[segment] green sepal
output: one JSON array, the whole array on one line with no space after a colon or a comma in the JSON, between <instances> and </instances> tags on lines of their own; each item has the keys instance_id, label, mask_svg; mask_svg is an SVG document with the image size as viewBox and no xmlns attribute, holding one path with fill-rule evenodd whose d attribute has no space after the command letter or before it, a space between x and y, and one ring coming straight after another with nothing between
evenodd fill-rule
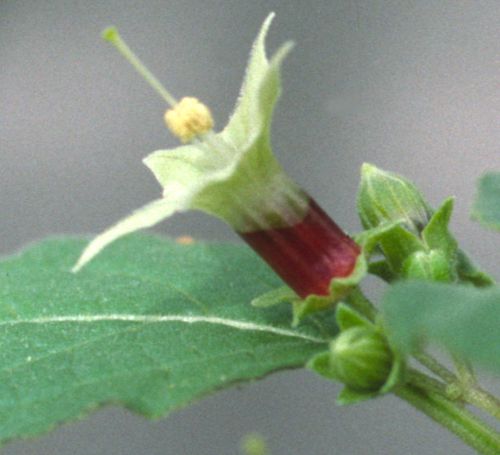
<instances>
[{"instance_id":1,"label":"green sepal","mask_svg":"<svg viewBox=\"0 0 500 455\"><path fill-rule=\"evenodd\" d=\"M392 222L383 224L379 226L363 231L354 238L362 247L365 258L369 259L372 254L376 251L376 247L380 247L386 258L382 261L370 263L368 267L368 272L379 276L384 280L389 282L400 276L402 265L407 256L416 251L424 250L424 246L417 236L403 228L399 222Z\"/></svg>"},{"instance_id":2,"label":"green sepal","mask_svg":"<svg viewBox=\"0 0 500 455\"><path fill-rule=\"evenodd\" d=\"M392 222L390 223L385 223L373 228L367 229L361 232L354 237L355 241L362 247L365 257L369 258L374 251L375 248L383 237L389 233L395 228L399 226L400 222Z\"/></svg>"},{"instance_id":3,"label":"green sepal","mask_svg":"<svg viewBox=\"0 0 500 455\"><path fill-rule=\"evenodd\" d=\"M292 325L295 327L301 322L303 318L315 312L325 310L338 302L344 298L350 293L352 289L356 287L367 274L367 262L365 256L362 251L358 257L354 268L351 274L347 277L333 278L330 284L330 292L329 296L309 295L305 299L292 302L293 318Z\"/></svg>"},{"instance_id":4,"label":"green sepal","mask_svg":"<svg viewBox=\"0 0 500 455\"><path fill-rule=\"evenodd\" d=\"M376 261L370 263L368 267L368 271L369 273L378 277L384 281L391 283L395 278L394 274L390 266L385 259Z\"/></svg>"},{"instance_id":5,"label":"green sepal","mask_svg":"<svg viewBox=\"0 0 500 455\"><path fill-rule=\"evenodd\" d=\"M363 253L367 261L369 260L379 242L380 238L392 229L399 225L396 223L386 223L379 226L363 231L355 236L355 240L362 248ZM394 278L394 274L386 260L386 259L369 263L368 264L368 273L373 274L388 282L392 281Z\"/></svg>"},{"instance_id":6,"label":"green sepal","mask_svg":"<svg viewBox=\"0 0 500 455\"><path fill-rule=\"evenodd\" d=\"M430 249L438 249L443 251L450 262L455 262L456 258L457 242L449 231L449 224L453 210L454 202L454 198L448 198L433 215L423 230L421 236L426 245Z\"/></svg>"},{"instance_id":7,"label":"green sepal","mask_svg":"<svg viewBox=\"0 0 500 455\"><path fill-rule=\"evenodd\" d=\"M357 311L351 307L341 302L338 304L335 315L338 327L341 331L346 330L350 328L360 326L369 328L373 328L373 323L372 323Z\"/></svg>"},{"instance_id":8,"label":"green sepal","mask_svg":"<svg viewBox=\"0 0 500 455\"><path fill-rule=\"evenodd\" d=\"M393 349L394 358L391 370L387 379L385 383L378 392L378 396L379 395L385 394L390 392L397 386L404 383L406 375L406 363L403 356Z\"/></svg>"},{"instance_id":9,"label":"green sepal","mask_svg":"<svg viewBox=\"0 0 500 455\"><path fill-rule=\"evenodd\" d=\"M332 380L337 380L330 366L330 355L329 351L325 351L314 355L306 364L306 368L311 370L327 379Z\"/></svg>"},{"instance_id":10,"label":"green sepal","mask_svg":"<svg viewBox=\"0 0 500 455\"><path fill-rule=\"evenodd\" d=\"M339 380L330 366L330 351L326 351L321 353L314 355L306 365L306 368L318 374L326 379L338 382ZM375 392L360 392L353 390L346 386L338 394L335 401L337 405L346 405L358 403L375 397L379 394Z\"/></svg>"},{"instance_id":11,"label":"green sepal","mask_svg":"<svg viewBox=\"0 0 500 455\"><path fill-rule=\"evenodd\" d=\"M367 263L363 254L360 254L352 273L346 277L332 279L330 286L330 293L327 297L313 294L302 299L290 288L286 286L274 289L252 300L251 305L256 307L263 308L269 307L283 303L290 303L292 306L292 327L298 326L303 319L313 313L327 309L347 296L353 288L357 286L367 273Z\"/></svg>"},{"instance_id":12,"label":"green sepal","mask_svg":"<svg viewBox=\"0 0 500 455\"><path fill-rule=\"evenodd\" d=\"M405 363L399 355L395 355L391 371L384 385L376 392L365 392L357 391L345 386L336 398L336 403L342 406L355 404L381 396L391 392L396 387L404 382L406 369L405 367Z\"/></svg>"},{"instance_id":13,"label":"green sepal","mask_svg":"<svg viewBox=\"0 0 500 455\"><path fill-rule=\"evenodd\" d=\"M293 290L287 286L283 286L265 293L255 298L251 301L251 305L258 308L266 308L274 306L283 303L293 303L297 301L297 300L301 300Z\"/></svg>"},{"instance_id":14,"label":"green sepal","mask_svg":"<svg viewBox=\"0 0 500 455\"><path fill-rule=\"evenodd\" d=\"M465 283L470 283L476 287L486 287L491 286L495 284L495 280L490 276L486 273L480 270L468 257L460 248L457 252L457 264L456 268L459 280Z\"/></svg>"},{"instance_id":15,"label":"green sepal","mask_svg":"<svg viewBox=\"0 0 500 455\"><path fill-rule=\"evenodd\" d=\"M353 390L348 387L344 387L338 395L336 399L336 403L341 406L356 404L377 397L379 394L376 392L361 392Z\"/></svg>"},{"instance_id":16,"label":"green sepal","mask_svg":"<svg viewBox=\"0 0 500 455\"><path fill-rule=\"evenodd\" d=\"M430 251L417 251L408 257L403 264L402 273L403 277L409 279L422 279L441 282L450 282L454 281L456 274L454 261L451 262L443 250L432 250Z\"/></svg>"}]
</instances>

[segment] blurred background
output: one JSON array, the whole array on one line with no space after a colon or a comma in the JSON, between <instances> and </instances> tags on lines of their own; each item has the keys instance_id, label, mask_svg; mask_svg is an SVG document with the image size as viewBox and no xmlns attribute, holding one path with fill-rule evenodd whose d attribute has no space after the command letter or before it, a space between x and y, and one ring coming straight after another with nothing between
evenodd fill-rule
<instances>
[{"instance_id":1,"label":"blurred background","mask_svg":"<svg viewBox=\"0 0 500 455\"><path fill-rule=\"evenodd\" d=\"M218 126L224 126L237 97L250 46L263 20L271 10L278 13L267 41L271 52L287 39L295 40L297 46L284 64L284 93L279 103L273 127L274 150L288 172L312 194L342 227L352 232L361 229L354 209L360 164L365 161L404 174L419 185L434 206L451 194L457 197L452 227L462 245L490 272L499 277L499 237L468 220L477 177L487 169L500 169L498 67L500 9L498 1L434 0L390 0L268 1L190 0L118 1L2 0L0 4L0 255L11 254L26 244L51 234L94 234L161 193L158 184L140 160L152 151L177 145L163 125L164 104L112 47L100 40L100 31L113 23L143 60L177 97L195 95L211 107ZM32 441L15 442L6 447L3 454L138 454L235 455L240 439L249 431L259 431L268 439L273 455L472 454L454 437L395 398L385 397L359 406L339 408L332 405L339 388L305 371L290 371L214 395L158 421L149 421L118 408L99 410L81 422L67 424L52 433ZM157 231L173 236L188 234L200 239L239 241L222 223L201 214L186 214L159 225Z\"/></svg>"}]
</instances>

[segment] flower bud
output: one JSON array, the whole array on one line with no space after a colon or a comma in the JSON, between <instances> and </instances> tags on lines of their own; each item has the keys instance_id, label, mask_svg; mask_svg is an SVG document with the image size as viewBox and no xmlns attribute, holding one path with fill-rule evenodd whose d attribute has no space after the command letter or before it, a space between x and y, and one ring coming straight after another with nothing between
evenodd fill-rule
<instances>
[{"instance_id":1,"label":"flower bud","mask_svg":"<svg viewBox=\"0 0 500 455\"><path fill-rule=\"evenodd\" d=\"M452 264L447 258L444 252L440 250L433 250L429 251L418 251L409 256L406 260L403 266L403 274L405 278L418 279L422 279L431 281L448 282L452 281L455 273L453 269Z\"/></svg>"},{"instance_id":2,"label":"flower bud","mask_svg":"<svg viewBox=\"0 0 500 455\"><path fill-rule=\"evenodd\" d=\"M368 163L363 163L361 170L361 182L358 197L358 209L363 226L367 229L376 227L385 223L402 222L405 227L416 234L420 233L431 217L432 211L415 185L408 180L394 173L384 171Z\"/></svg>"},{"instance_id":3,"label":"flower bud","mask_svg":"<svg viewBox=\"0 0 500 455\"><path fill-rule=\"evenodd\" d=\"M391 372L393 361L393 354L386 340L382 334L371 328L360 326L356 326L341 332L332 342L330 346L330 367L332 376L344 383L352 391L367 393L379 391L387 381Z\"/></svg>"}]
</instances>

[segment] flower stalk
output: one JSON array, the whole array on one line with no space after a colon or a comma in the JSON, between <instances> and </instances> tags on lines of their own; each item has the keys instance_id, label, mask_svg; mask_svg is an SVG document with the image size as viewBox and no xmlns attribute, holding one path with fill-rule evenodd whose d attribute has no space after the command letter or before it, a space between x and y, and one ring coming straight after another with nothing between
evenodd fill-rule
<instances>
[{"instance_id":1,"label":"flower stalk","mask_svg":"<svg viewBox=\"0 0 500 455\"><path fill-rule=\"evenodd\" d=\"M447 428L459 437L467 444L481 454L486 455L497 455L500 451L500 434L481 421L469 411L463 407L458 405L439 393L428 390L409 382L394 393L434 420Z\"/></svg>"}]
</instances>

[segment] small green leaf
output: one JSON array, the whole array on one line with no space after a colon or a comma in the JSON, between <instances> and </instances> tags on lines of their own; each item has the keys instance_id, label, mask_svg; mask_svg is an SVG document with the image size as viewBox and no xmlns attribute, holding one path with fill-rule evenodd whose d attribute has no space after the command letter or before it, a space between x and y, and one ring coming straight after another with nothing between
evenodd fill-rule
<instances>
[{"instance_id":1,"label":"small green leaf","mask_svg":"<svg viewBox=\"0 0 500 455\"><path fill-rule=\"evenodd\" d=\"M420 342L433 341L449 349L452 353L470 361L479 363L492 371L500 372L500 287L492 287L479 289L463 285L442 284L421 281L401 283L392 286L384 298L383 307L384 319L391 338L392 345L405 352L411 352Z\"/></svg>"},{"instance_id":2,"label":"small green leaf","mask_svg":"<svg viewBox=\"0 0 500 455\"><path fill-rule=\"evenodd\" d=\"M478 186L478 192L474 204L472 213L474 219L476 219L486 226L493 229L500 230L500 172L490 172L481 177Z\"/></svg>"},{"instance_id":3,"label":"small green leaf","mask_svg":"<svg viewBox=\"0 0 500 455\"><path fill-rule=\"evenodd\" d=\"M436 212L434 213L429 222L422 231L422 238L429 249L441 250L444 252L451 263L455 261L455 257L457 248L457 243L456 241L449 231L448 227L453 210L454 200L453 198L448 198Z\"/></svg>"},{"instance_id":4,"label":"small green leaf","mask_svg":"<svg viewBox=\"0 0 500 455\"><path fill-rule=\"evenodd\" d=\"M248 304L253 298L283 284L247 247L225 244L204 244L184 245L155 237L132 235L116 243L78 274L71 273L70 269L85 242L82 238L45 241L0 262L0 441L34 435L49 430L57 423L76 418L104 403L118 403L147 416L159 416L187 404L208 393L236 382L260 377L274 370L302 366L313 354L327 350L327 342L336 332L333 313L321 321L302 325L298 331L290 328L290 308L286 306L258 310Z\"/></svg>"}]
</instances>

